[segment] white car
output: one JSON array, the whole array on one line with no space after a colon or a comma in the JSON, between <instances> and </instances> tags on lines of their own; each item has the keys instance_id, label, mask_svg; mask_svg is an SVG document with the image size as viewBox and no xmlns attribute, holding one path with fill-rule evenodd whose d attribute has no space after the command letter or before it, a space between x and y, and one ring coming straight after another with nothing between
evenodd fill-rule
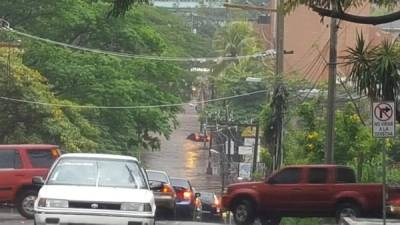
<instances>
[{"instance_id":1,"label":"white car","mask_svg":"<svg viewBox=\"0 0 400 225\"><path fill-rule=\"evenodd\" d=\"M127 156L122 156L102 154L93 154L75 153L62 155L53 165L45 182L40 176L33 179L34 184L44 184L40 190L34 206L35 214L34 221L35 225L59 224L122 225L154 225L154 220L156 208L153 193L150 189L143 169L135 158Z\"/></svg>"}]
</instances>

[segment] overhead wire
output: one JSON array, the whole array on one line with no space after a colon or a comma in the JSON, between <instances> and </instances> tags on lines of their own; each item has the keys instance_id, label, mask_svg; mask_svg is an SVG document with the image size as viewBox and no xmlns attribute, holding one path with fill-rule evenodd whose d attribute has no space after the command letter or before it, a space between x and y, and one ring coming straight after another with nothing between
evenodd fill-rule
<instances>
[{"instance_id":1,"label":"overhead wire","mask_svg":"<svg viewBox=\"0 0 400 225\"><path fill-rule=\"evenodd\" d=\"M104 106L90 105L68 104L63 104L44 102L27 100L23 99L9 98L11 97L0 96L0 100L16 102L28 104L48 106L55 107L76 108L99 109L141 109L156 108L173 107L177 107L192 104L199 104L211 102L215 102L247 96L256 95L254 94L264 93L269 90L265 89L264 90L260 90L252 92L241 94L212 99L204 101L200 101L184 103L161 104L157 105L148 105L126 106Z\"/></svg>"},{"instance_id":2,"label":"overhead wire","mask_svg":"<svg viewBox=\"0 0 400 225\"><path fill-rule=\"evenodd\" d=\"M26 33L16 30L10 27L8 22L3 19L0 18L0 25L3 24L0 28L0 30L4 30L15 34L21 36L31 39L55 45L67 48L88 52L99 54L108 55L119 57L128 58L148 60L163 61L189 62L198 62L202 63L211 61L216 62L245 59L275 57L275 55L268 52L265 52L247 55L233 56L204 57L171 57L163 56L141 55L131 54L127 53L110 51L90 48L75 45L56 41L50 39L44 38ZM2 20L6 21L1 24Z\"/></svg>"}]
</instances>

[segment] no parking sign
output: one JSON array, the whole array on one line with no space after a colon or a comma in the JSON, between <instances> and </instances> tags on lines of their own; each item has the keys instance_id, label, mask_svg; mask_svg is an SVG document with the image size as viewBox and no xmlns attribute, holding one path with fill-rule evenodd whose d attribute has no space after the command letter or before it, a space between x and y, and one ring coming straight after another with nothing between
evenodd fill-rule
<instances>
[{"instance_id":1,"label":"no parking sign","mask_svg":"<svg viewBox=\"0 0 400 225\"><path fill-rule=\"evenodd\" d=\"M373 136L376 137L381 138L394 137L395 135L395 112L396 114L395 106L394 102L374 102L372 107L373 127Z\"/></svg>"}]
</instances>

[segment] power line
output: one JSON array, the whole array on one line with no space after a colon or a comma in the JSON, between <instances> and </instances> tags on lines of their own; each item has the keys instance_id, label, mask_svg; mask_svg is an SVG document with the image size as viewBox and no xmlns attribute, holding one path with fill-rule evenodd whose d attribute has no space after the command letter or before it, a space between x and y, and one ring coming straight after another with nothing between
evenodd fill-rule
<instances>
[{"instance_id":1,"label":"power line","mask_svg":"<svg viewBox=\"0 0 400 225\"><path fill-rule=\"evenodd\" d=\"M275 55L269 51L264 52L255 54L238 56L230 56L208 57L198 57L194 58L188 57L170 57L160 56L142 55L138 55L126 53L109 51L78 46L61 42L56 41L21 32L13 29L7 25L3 26L4 27L0 27L0 30L4 30L22 36L39 41L72 49L89 52L99 54L109 55L119 57L128 58L149 60L162 61L190 62L198 62L202 63L211 61L216 62L245 59L257 58L274 57ZM2 19L0 19L0 24L1 26Z\"/></svg>"},{"instance_id":2,"label":"power line","mask_svg":"<svg viewBox=\"0 0 400 225\"><path fill-rule=\"evenodd\" d=\"M87 105L83 105L61 104L53 103L34 101L5 97L0 95L0 99L7 101L17 102L22 103L28 104L48 106L55 107L81 108L96 109L140 109L157 108L174 107L183 106L188 104L190 103L178 103L170 104L150 105L128 106L105 106ZM218 98L205 101L192 102L192 104L198 104L210 102L215 102L230 99L238 98L267 92L268 90L264 89L266 90L260 90L252 92L236 95Z\"/></svg>"}]
</instances>

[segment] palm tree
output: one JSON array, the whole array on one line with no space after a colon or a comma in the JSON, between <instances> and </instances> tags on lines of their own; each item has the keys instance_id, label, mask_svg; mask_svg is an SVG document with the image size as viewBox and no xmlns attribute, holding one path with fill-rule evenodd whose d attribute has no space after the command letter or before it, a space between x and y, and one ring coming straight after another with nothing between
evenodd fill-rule
<instances>
[{"instance_id":1,"label":"palm tree","mask_svg":"<svg viewBox=\"0 0 400 225\"><path fill-rule=\"evenodd\" d=\"M398 92L400 85L400 49L398 43L387 40L385 40L378 46L372 46L366 43L362 34L358 34L356 46L353 48L349 48L346 50L347 54L344 58L346 65L351 67L349 78L353 83L357 92L361 95L366 95L373 101L396 101ZM400 116L396 119L399 120Z\"/></svg>"},{"instance_id":2,"label":"palm tree","mask_svg":"<svg viewBox=\"0 0 400 225\"><path fill-rule=\"evenodd\" d=\"M250 24L246 22L232 22L224 26L216 32L214 43L214 48L221 54L225 56L230 56L234 57L240 55L253 54L260 50L260 43L257 38L256 33Z\"/></svg>"}]
</instances>

